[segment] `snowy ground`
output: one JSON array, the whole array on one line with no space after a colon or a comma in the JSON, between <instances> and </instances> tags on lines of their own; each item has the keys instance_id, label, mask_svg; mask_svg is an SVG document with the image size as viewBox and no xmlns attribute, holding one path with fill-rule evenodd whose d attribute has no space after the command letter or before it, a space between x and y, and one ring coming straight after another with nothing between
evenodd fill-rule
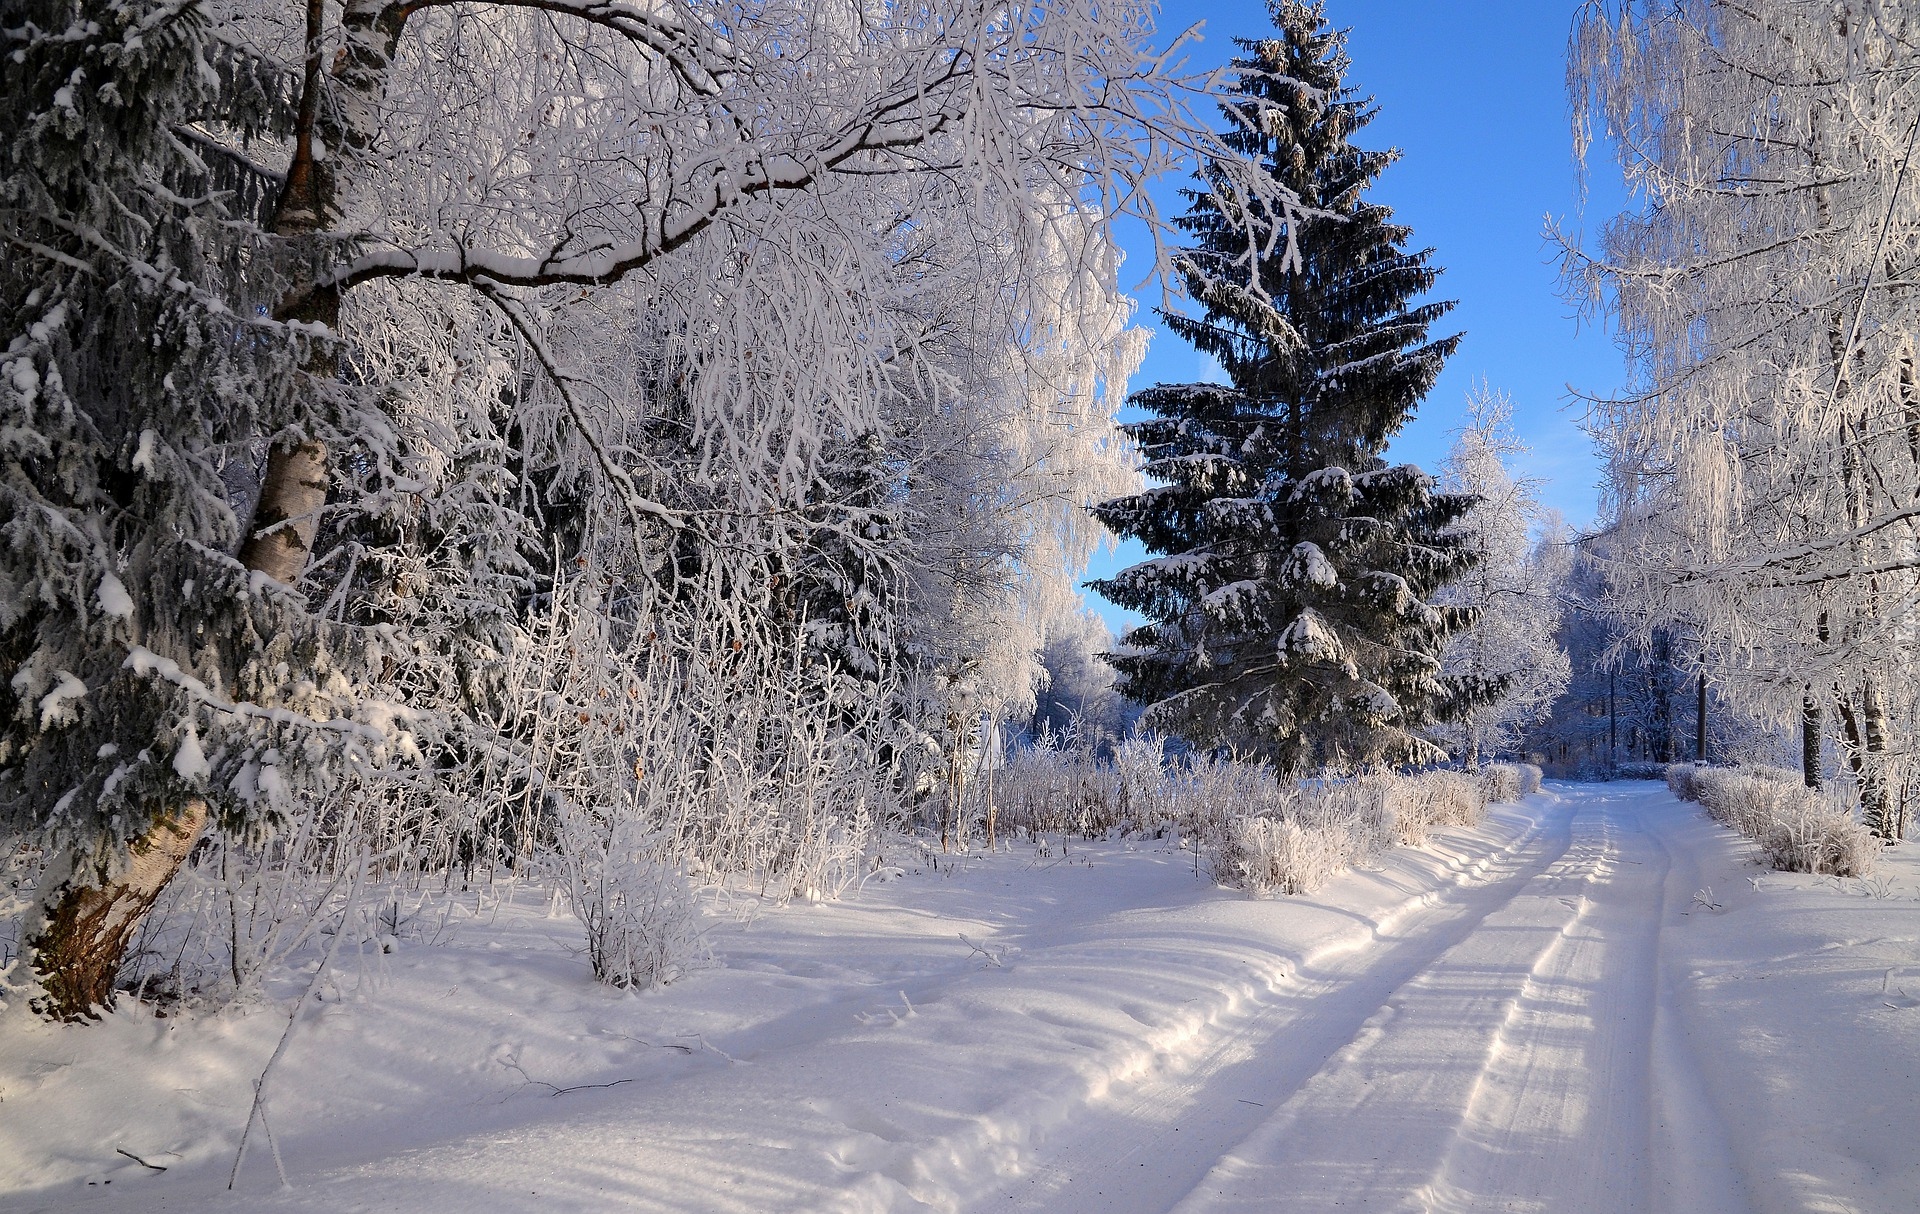
<instances>
[{"instance_id":1,"label":"snowy ground","mask_svg":"<svg viewBox=\"0 0 1920 1214\"><path fill-rule=\"evenodd\" d=\"M594 986L572 921L530 896L348 962L296 1033L270 1089L269 1117L292 1188L281 1188L267 1143L257 1140L234 1194L224 1188L255 1077L281 1035L290 1002L173 1021L130 1009L86 1029L0 1023L0 1207L8 1210L683 1211L887 1210L1199 1212L1345 1209L1607 1211L1920 1210L1920 855L1903 848L1870 883L1764 873L1741 841L1651 784L1560 786L1311 896L1258 903L1196 879L1189 855L1119 842L1039 855L1031 845L874 885L838 905L773 909L714 929L719 966L638 998Z\"/></svg>"}]
</instances>

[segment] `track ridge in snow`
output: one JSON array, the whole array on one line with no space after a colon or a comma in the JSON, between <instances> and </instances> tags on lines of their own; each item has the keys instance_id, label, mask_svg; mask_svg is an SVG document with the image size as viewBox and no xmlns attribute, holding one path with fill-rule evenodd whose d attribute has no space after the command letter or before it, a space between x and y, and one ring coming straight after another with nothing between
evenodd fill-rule
<instances>
[{"instance_id":1,"label":"track ridge in snow","mask_svg":"<svg viewBox=\"0 0 1920 1214\"><path fill-rule=\"evenodd\" d=\"M1503 903L1503 891L1523 885L1562 857L1571 837L1550 809L1556 798L1544 793L1523 807L1501 807L1486 829L1435 844L1468 850L1447 856L1447 881L1408 895L1371 916L1351 915L1350 929L1323 937L1300 952L1293 965L1294 981L1214 1027L1214 1032L1186 1055L1167 1059L1138 1085L1115 1084L1108 1099L1093 1098L1063 1134L1033 1134L1039 1148L1022 1173L975 1197L974 1209L1063 1211L1111 1208L1110 1184L1127 1184L1129 1209L1168 1209L1203 1178L1207 1164L1196 1163L1183 1178L1167 1153L1152 1146L1180 1134L1183 1154L1206 1142L1221 1152L1253 1131L1328 1062L1377 1031L1394 993ZM1141 1155L1153 1155L1155 1168L1142 1168ZM1504 836L1487 837L1503 826Z\"/></svg>"}]
</instances>

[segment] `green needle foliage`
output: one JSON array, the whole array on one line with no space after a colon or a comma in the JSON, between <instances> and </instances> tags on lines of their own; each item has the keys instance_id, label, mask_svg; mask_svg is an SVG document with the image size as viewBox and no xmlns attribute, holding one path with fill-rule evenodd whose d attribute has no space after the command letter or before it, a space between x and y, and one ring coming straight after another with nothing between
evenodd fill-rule
<instances>
[{"instance_id":1,"label":"green needle foliage","mask_svg":"<svg viewBox=\"0 0 1920 1214\"><path fill-rule=\"evenodd\" d=\"M1435 592L1464 573L1475 558L1453 529L1474 499L1441 493L1419 468L1387 465L1381 454L1432 384L1460 338L1428 336L1451 303L1415 303L1437 280L1430 250L1407 252L1409 230L1364 194L1397 153L1362 150L1349 141L1375 114L1347 85L1343 35L1327 26L1321 5L1274 0L1275 38L1240 41L1243 94L1281 106L1258 126L1230 105L1228 142L1260 163L1311 208L1298 234L1245 218L1226 182L1209 170L1209 189L1191 191L1182 227L1197 239L1181 265L1202 317L1167 316L1169 328L1222 365L1230 384L1156 385L1133 398L1154 417L1131 426L1156 486L1096 507L1110 528L1142 541L1154 557L1094 586L1110 599L1149 617L1111 657L1127 695L1150 706L1149 721L1198 745L1232 748L1290 771L1435 761L1445 756L1423 731L1490 692L1444 680L1438 659L1447 635L1471 622L1470 612L1433 603Z\"/></svg>"}]
</instances>

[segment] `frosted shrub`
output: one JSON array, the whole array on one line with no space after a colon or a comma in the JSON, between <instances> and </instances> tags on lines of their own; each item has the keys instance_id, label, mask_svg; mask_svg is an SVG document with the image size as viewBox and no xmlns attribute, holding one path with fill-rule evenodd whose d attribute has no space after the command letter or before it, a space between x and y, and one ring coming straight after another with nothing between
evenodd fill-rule
<instances>
[{"instance_id":1,"label":"frosted shrub","mask_svg":"<svg viewBox=\"0 0 1920 1214\"><path fill-rule=\"evenodd\" d=\"M1116 746L1113 761L1113 774L1119 815L1142 831L1155 829L1164 822L1169 800L1168 777L1164 739L1156 733L1144 731L1129 736Z\"/></svg>"},{"instance_id":2,"label":"frosted shrub","mask_svg":"<svg viewBox=\"0 0 1920 1214\"><path fill-rule=\"evenodd\" d=\"M1757 841L1770 866L1780 870L1855 877L1871 875L1881 844L1871 831L1855 819L1850 809L1823 803L1811 797L1771 821Z\"/></svg>"},{"instance_id":3,"label":"frosted shrub","mask_svg":"<svg viewBox=\"0 0 1920 1214\"><path fill-rule=\"evenodd\" d=\"M1713 819L1751 838L1760 838L1771 822L1790 811L1801 798L1793 788L1737 770L1692 769L1685 781L1689 800L1696 800Z\"/></svg>"},{"instance_id":4,"label":"frosted shrub","mask_svg":"<svg viewBox=\"0 0 1920 1214\"><path fill-rule=\"evenodd\" d=\"M1484 796L1489 803L1501 803L1515 801L1522 793L1521 774L1515 765L1503 763L1491 763L1481 767L1479 774Z\"/></svg>"},{"instance_id":5,"label":"frosted shrub","mask_svg":"<svg viewBox=\"0 0 1920 1214\"><path fill-rule=\"evenodd\" d=\"M1096 839L1118 831L1160 835L1172 830L1187 834L1193 800L1181 786L1185 781L1168 771L1163 738L1151 733L1138 733L1118 743L1110 761L1102 760L1089 740L1072 731L1062 734L1044 733L1033 746L1016 750L1007 757L996 792L1001 826L1030 834L1061 833Z\"/></svg>"},{"instance_id":6,"label":"frosted shrub","mask_svg":"<svg viewBox=\"0 0 1920 1214\"><path fill-rule=\"evenodd\" d=\"M1478 773L1482 794L1486 803L1509 803L1540 790L1543 777L1542 769L1530 763L1495 762L1484 765Z\"/></svg>"},{"instance_id":7,"label":"frosted shrub","mask_svg":"<svg viewBox=\"0 0 1920 1214\"><path fill-rule=\"evenodd\" d=\"M585 931L589 959L596 979L618 988L641 989L673 981L705 956L700 926L700 910L686 872L675 860L672 839L630 818L567 805L559 811L559 852L568 900Z\"/></svg>"},{"instance_id":8,"label":"frosted shrub","mask_svg":"<svg viewBox=\"0 0 1920 1214\"><path fill-rule=\"evenodd\" d=\"M1097 838L1114 831L1173 836L1194 849L1216 881L1262 896L1311 892L1342 871L1367 862L1395 845L1423 845L1434 827L1477 825L1488 802L1481 780L1461 772L1439 770L1406 775L1379 771L1345 778L1282 780L1267 766L1216 755L1189 756L1183 763L1168 764L1161 741L1147 734L1123 742L1110 762L1073 738L1043 737L1037 745L1011 754L1001 775L1001 823L1033 835L1055 833ZM1514 796L1538 787L1538 769L1502 764Z\"/></svg>"},{"instance_id":9,"label":"frosted shrub","mask_svg":"<svg viewBox=\"0 0 1920 1214\"><path fill-rule=\"evenodd\" d=\"M1405 776L1384 777L1392 783L1391 801L1395 808L1395 821L1399 842L1417 846L1425 843L1433 827L1476 825L1481 820L1488 800L1481 782L1463 772L1436 770Z\"/></svg>"},{"instance_id":10,"label":"frosted shrub","mask_svg":"<svg viewBox=\"0 0 1920 1214\"><path fill-rule=\"evenodd\" d=\"M1691 763L1675 763L1667 766L1664 771L1664 777L1672 794L1682 801L1695 801L1699 799L1695 784L1696 766Z\"/></svg>"},{"instance_id":11,"label":"frosted shrub","mask_svg":"<svg viewBox=\"0 0 1920 1214\"><path fill-rule=\"evenodd\" d=\"M256 996L267 976L298 953L339 932L361 945L382 936L377 906L405 902L420 884L420 862L427 854L417 821L391 812L406 800L390 787L382 794L356 781L340 803L324 805L304 796L292 805L282 830L249 840L211 831L200 841L140 926L119 976L119 988L156 1002L212 1008ZM357 905L349 895L359 885Z\"/></svg>"},{"instance_id":12,"label":"frosted shrub","mask_svg":"<svg viewBox=\"0 0 1920 1214\"><path fill-rule=\"evenodd\" d=\"M1397 841L1401 804L1408 801L1405 777L1376 773L1347 779L1309 781L1289 786L1271 778L1252 804L1252 813L1222 817L1203 843L1210 872L1221 883L1243 888L1257 896L1313 892L1338 873L1368 861Z\"/></svg>"},{"instance_id":13,"label":"frosted shrub","mask_svg":"<svg viewBox=\"0 0 1920 1214\"><path fill-rule=\"evenodd\" d=\"M1798 774L1774 768L1746 767L1734 769L1689 768L1688 790L1713 819L1755 841L1769 864L1776 870L1863 877L1871 872L1880 845L1867 828L1856 821L1850 807L1830 801L1804 786Z\"/></svg>"},{"instance_id":14,"label":"frosted shrub","mask_svg":"<svg viewBox=\"0 0 1920 1214\"><path fill-rule=\"evenodd\" d=\"M999 775L999 822L1002 827L1034 836L1043 833L1065 833L1096 838L1123 824L1112 766L1100 763L1093 750L1074 735L1044 734L1034 746L1014 752Z\"/></svg>"},{"instance_id":15,"label":"frosted shrub","mask_svg":"<svg viewBox=\"0 0 1920 1214\"><path fill-rule=\"evenodd\" d=\"M1256 896L1309 893L1321 886L1326 880L1348 867L1348 855L1340 831L1313 829L1289 819L1256 817L1236 820L1229 827L1222 844L1209 859L1215 880L1246 889Z\"/></svg>"}]
</instances>

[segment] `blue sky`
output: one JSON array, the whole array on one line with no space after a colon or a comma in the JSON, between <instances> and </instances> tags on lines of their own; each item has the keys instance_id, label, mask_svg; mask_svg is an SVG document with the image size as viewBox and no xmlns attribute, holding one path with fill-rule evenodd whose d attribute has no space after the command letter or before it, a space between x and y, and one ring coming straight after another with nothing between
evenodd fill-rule
<instances>
[{"instance_id":1,"label":"blue sky","mask_svg":"<svg viewBox=\"0 0 1920 1214\"><path fill-rule=\"evenodd\" d=\"M1440 332L1464 331L1466 337L1433 391L1388 453L1391 458L1436 468L1462 421L1466 391L1483 379L1513 396L1516 428L1533 450L1522 471L1543 481L1543 498L1577 526L1593 520L1596 467L1568 389L1605 394L1622 381L1622 360L1604 326L1575 320L1573 309L1559 297L1557 263L1543 233L1549 214L1571 230L1598 228L1621 204L1616 173L1596 158L1584 198L1571 144L1565 86L1565 48L1577 0L1327 0L1328 18L1349 31L1350 83L1376 99L1380 114L1355 140L1367 147L1399 147L1403 158L1385 173L1371 194L1411 227L1415 246L1431 246L1444 273L1434 294L1459 301ZM1168 32L1203 21L1202 40L1189 58L1210 66L1231 57L1234 36L1263 36L1271 27L1263 0L1163 0L1160 27ZM1207 378L1208 368L1195 352L1156 324L1157 289L1141 291L1139 323L1155 330L1145 365L1132 386ZM1140 548L1126 546L1097 558L1088 576L1098 576L1144 557ZM1088 600L1118 632L1127 622L1124 614L1089 591ZM1163 206L1175 210L1181 181L1168 181Z\"/></svg>"}]
</instances>

